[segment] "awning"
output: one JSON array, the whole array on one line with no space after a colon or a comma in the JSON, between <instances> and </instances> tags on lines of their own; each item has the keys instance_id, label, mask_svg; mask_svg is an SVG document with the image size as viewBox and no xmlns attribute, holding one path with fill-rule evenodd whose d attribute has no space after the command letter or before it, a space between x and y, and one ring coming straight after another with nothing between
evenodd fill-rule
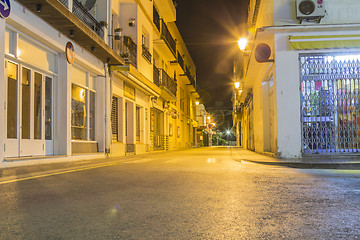
<instances>
[{"instance_id":1,"label":"awning","mask_svg":"<svg viewBox=\"0 0 360 240\"><path fill-rule=\"evenodd\" d=\"M318 36L290 36L289 40L292 49L306 50L307 49L320 49L343 48L360 48L360 35L322 35Z\"/></svg>"}]
</instances>

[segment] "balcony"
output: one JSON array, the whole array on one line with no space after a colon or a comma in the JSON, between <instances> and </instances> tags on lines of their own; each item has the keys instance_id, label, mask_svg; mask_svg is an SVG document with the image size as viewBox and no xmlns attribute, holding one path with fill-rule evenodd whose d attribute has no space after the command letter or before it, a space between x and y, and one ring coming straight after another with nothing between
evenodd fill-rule
<instances>
[{"instance_id":1,"label":"balcony","mask_svg":"<svg viewBox=\"0 0 360 240\"><path fill-rule=\"evenodd\" d=\"M126 64L130 64L136 68L137 66L137 46L130 36L121 36L120 39L113 39L112 46L114 51L118 54L124 59Z\"/></svg>"},{"instance_id":2,"label":"balcony","mask_svg":"<svg viewBox=\"0 0 360 240\"><path fill-rule=\"evenodd\" d=\"M152 56L149 50L149 48L144 45L142 45L142 55L150 64L152 61Z\"/></svg>"},{"instance_id":3,"label":"balcony","mask_svg":"<svg viewBox=\"0 0 360 240\"><path fill-rule=\"evenodd\" d=\"M192 76L190 71L188 67L186 65L185 68L185 74L188 78L190 81L190 86L191 84L194 88L195 90L196 88L196 83L194 77Z\"/></svg>"},{"instance_id":4,"label":"balcony","mask_svg":"<svg viewBox=\"0 0 360 240\"><path fill-rule=\"evenodd\" d=\"M153 67L153 80L154 84L158 86L158 87L162 86L160 84L160 71L154 64Z\"/></svg>"},{"instance_id":5,"label":"balcony","mask_svg":"<svg viewBox=\"0 0 360 240\"><path fill-rule=\"evenodd\" d=\"M185 63L184 65L184 60L180 53L177 51L177 61L181 68L184 70L185 68L184 69Z\"/></svg>"},{"instance_id":6,"label":"balcony","mask_svg":"<svg viewBox=\"0 0 360 240\"><path fill-rule=\"evenodd\" d=\"M163 20L161 22L161 37L165 42L168 46L172 52L172 53L176 58L176 42L170 33L167 27L167 26Z\"/></svg>"},{"instance_id":7,"label":"balcony","mask_svg":"<svg viewBox=\"0 0 360 240\"><path fill-rule=\"evenodd\" d=\"M99 22L84 8L82 4L80 4L77 0L73 0L73 14L77 16L83 22L93 30L102 38L104 37L104 31L101 26Z\"/></svg>"},{"instance_id":8,"label":"balcony","mask_svg":"<svg viewBox=\"0 0 360 240\"><path fill-rule=\"evenodd\" d=\"M161 70L161 87L168 91L174 96L171 96L176 98L177 86L176 82L162 69Z\"/></svg>"},{"instance_id":9,"label":"balcony","mask_svg":"<svg viewBox=\"0 0 360 240\"><path fill-rule=\"evenodd\" d=\"M170 62L171 65L175 68L176 72L180 74L181 76L185 76L184 73L185 73L184 69L185 69L184 59L183 58L179 52L178 50L177 52L177 56L176 60Z\"/></svg>"},{"instance_id":10,"label":"balcony","mask_svg":"<svg viewBox=\"0 0 360 240\"><path fill-rule=\"evenodd\" d=\"M153 21L159 32L161 31L161 23L160 16L156 8L155 7L154 5L153 8Z\"/></svg>"},{"instance_id":11,"label":"balcony","mask_svg":"<svg viewBox=\"0 0 360 240\"><path fill-rule=\"evenodd\" d=\"M68 6L70 1L66 0L16 0L22 5L41 18L57 30L78 44L103 62L107 62L110 61L110 64L124 64L124 60L111 49L111 47L106 44L102 37L103 37L104 33L102 28L95 18L92 17L81 5L78 1L73 0L73 13L69 12ZM41 12L37 9L40 4L41 6Z\"/></svg>"},{"instance_id":12,"label":"balcony","mask_svg":"<svg viewBox=\"0 0 360 240\"><path fill-rule=\"evenodd\" d=\"M173 0L153 0L154 3L157 7L162 19L163 19L167 22L172 22L176 21L176 9Z\"/></svg>"}]
</instances>

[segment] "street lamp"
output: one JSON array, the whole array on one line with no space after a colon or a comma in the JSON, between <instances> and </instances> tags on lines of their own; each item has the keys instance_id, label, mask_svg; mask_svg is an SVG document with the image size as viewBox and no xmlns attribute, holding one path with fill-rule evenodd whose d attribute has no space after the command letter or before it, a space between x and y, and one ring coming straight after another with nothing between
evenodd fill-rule
<instances>
[{"instance_id":1,"label":"street lamp","mask_svg":"<svg viewBox=\"0 0 360 240\"><path fill-rule=\"evenodd\" d=\"M239 47L241 51L245 52L245 48L246 48L248 41L246 38L240 38L237 42Z\"/></svg>"},{"instance_id":2,"label":"street lamp","mask_svg":"<svg viewBox=\"0 0 360 240\"><path fill-rule=\"evenodd\" d=\"M228 146L230 146L229 135L230 137L231 131L230 130L226 130L226 134L228 143Z\"/></svg>"},{"instance_id":3,"label":"street lamp","mask_svg":"<svg viewBox=\"0 0 360 240\"><path fill-rule=\"evenodd\" d=\"M236 89L239 89L240 85L240 82L238 81L237 80L234 84Z\"/></svg>"}]
</instances>

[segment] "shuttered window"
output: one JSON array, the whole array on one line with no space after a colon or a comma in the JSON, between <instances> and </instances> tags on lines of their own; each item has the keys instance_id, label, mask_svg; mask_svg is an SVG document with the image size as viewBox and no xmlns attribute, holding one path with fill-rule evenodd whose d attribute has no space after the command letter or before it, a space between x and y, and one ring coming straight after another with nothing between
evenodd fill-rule
<instances>
[{"instance_id":1,"label":"shuttered window","mask_svg":"<svg viewBox=\"0 0 360 240\"><path fill-rule=\"evenodd\" d=\"M118 141L118 99L117 97L113 97L112 100L111 117L112 136L112 139L116 141Z\"/></svg>"},{"instance_id":2,"label":"shuttered window","mask_svg":"<svg viewBox=\"0 0 360 240\"><path fill-rule=\"evenodd\" d=\"M141 117L140 119L140 107L137 106L136 109L136 141L139 142L140 142L140 130L141 126L140 121Z\"/></svg>"}]
</instances>

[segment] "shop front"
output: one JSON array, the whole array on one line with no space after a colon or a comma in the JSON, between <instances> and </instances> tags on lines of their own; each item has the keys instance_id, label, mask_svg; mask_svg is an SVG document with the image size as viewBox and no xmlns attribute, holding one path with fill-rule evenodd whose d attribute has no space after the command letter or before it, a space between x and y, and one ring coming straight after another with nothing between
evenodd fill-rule
<instances>
[{"instance_id":1,"label":"shop front","mask_svg":"<svg viewBox=\"0 0 360 240\"><path fill-rule=\"evenodd\" d=\"M358 153L360 150L360 101L359 97L360 65L360 52L348 52L346 53L336 53L300 54L300 61L301 91L301 113L302 135L302 149L303 153L308 154L344 153Z\"/></svg>"},{"instance_id":2,"label":"shop front","mask_svg":"<svg viewBox=\"0 0 360 240\"><path fill-rule=\"evenodd\" d=\"M4 130L4 158L15 157L53 155L54 151L53 132L53 86L54 80L57 76L57 53L40 44L36 44L36 41L12 28L5 29L5 76L3 84L5 105L4 110L5 119ZM33 61L33 55L37 55L37 62Z\"/></svg>"}]
</instances>

